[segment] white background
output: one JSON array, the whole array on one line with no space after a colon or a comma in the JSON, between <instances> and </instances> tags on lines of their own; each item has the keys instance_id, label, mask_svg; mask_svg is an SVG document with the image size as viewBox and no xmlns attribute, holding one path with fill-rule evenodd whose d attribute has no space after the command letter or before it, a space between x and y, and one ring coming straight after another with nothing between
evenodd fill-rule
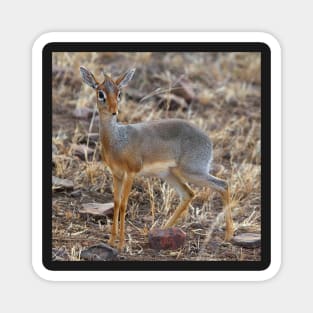
<instances>
[{"instance_id":1,"label":"white background","mask_svg":"<svg viewBox=\"0 0 313 313\"><path fill-rule=\"evenodd\" d=\"M1 248L0 261L1 311L10 312L26 311L67 312L105 311L109 310L145 312L186 312L190 311L247 312L257 312L290 309L304 312L310 309L312 268L311 264L312 248L310 231L313 207L310 200L312 167L311 163L312 105L312 23L310 1L289 2L283 1L217 1L213 4L208 1L190 1L185 5L180 1L128 1L126 5L121 1L112 2L111 6L105 1L95 3L77 0L72 3L55 0L51 3L30 1L0 2L1 61L1 98L1 190ZM270 32L280 41L283 52L283 150L284 190L283 203L283 265L278 275L270 281L254 283L76 283L54 283L41 280L34 273L31 267L31 83L31 47L36 37L47 31L73 31L260 31Z\"/></svg>"}]
</instances>

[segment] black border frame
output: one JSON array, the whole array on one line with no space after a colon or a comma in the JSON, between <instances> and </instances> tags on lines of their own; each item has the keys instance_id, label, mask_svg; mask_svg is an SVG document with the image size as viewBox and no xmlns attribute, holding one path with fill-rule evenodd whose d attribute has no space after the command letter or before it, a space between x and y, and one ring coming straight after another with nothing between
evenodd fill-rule
<instances>
[{"instance_id":1,"label":"black border frame","mask_svg":"<svg viewBox=\"0 0 313 313\"><path fill-rule=\"evenodd\" d=\"M115 271L124 270L155 271L191 271L208 270L206 271L260 271L268 268L271 261L271 50L265 43L259 42L180 42L174 43L152 42L147 43L137 42L110 43L98 42L52 42L45 45L42 52L42 165L42 261L45 268L54 271L82 271L106 270ZM101 52L103 51L120 52L257 52L261 53L261 213L261 261L103 261L52 261L52 157L52 52Z\"/></svg>"}]
</instances>

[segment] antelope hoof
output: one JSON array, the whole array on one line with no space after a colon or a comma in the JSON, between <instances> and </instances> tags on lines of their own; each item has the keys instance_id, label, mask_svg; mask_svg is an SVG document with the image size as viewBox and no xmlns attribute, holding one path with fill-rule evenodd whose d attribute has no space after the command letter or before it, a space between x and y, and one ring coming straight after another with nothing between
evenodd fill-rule
<instances>
[{"instance_id":1,"label":"antelope hoof","mask_svg":"<svg viewBox=\"0 0 313 313\"><path fill-rule=\"evenodd\" d=\"M160 228L165 229L172 227L171 226L169 223L167 223L162 227Z\"/></svg>"},{"instance_id":2,"label":"antelope hoof","mask_svg":"<svg viewBox=\"0 0 313 313\"><path fill-rule=\"evenodd\" d=\"M111 236L108 242L108 245L112 246L110 247L115 247L115 238Z\"/></svg>"},{"instance_id":3,"label":"antelope hoof","mask_svg":"<svg viewBox=\"0 0 313 313\"><path fill-rule=\"evenodd\" d=\"M124 241L120 241L118 245L118 251L121 252L123 251L125 246Z\"/></svg>"},{"instance_id":4,"label":"antelope hoof","mask_svg":"<svg viewBox=\"0 0 313 313\"><path fill-rule=\"evenodd\" d=\"M162 229L166 229L171 227L175 224L170 218L166 223L162 228Z\"/></svg>"},{"instance_id":5,"label":"antelope hoof","mask_svg":"<svg viewBox=\"0 0 313 313\"><path fill-rule=\"evenodd\" d=\"M227 232L226 232L225 236L224 241L228 241L227 242L231 241L232 237L233 239L233 235L234 233L232 229L231 231Z\"/></svg>"}]
</instances>

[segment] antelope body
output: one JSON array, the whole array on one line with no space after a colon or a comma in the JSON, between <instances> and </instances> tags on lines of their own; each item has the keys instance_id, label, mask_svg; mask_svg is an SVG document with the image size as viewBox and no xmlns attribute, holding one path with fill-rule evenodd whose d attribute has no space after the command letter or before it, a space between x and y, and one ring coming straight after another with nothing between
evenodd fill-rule
<instances>
[{"instance_id":1,"label":"antelope body","mask_svg":"<svg viewBox=\"0 0 313 313\"><path fill-rule=\"evenodd\" d=\"M100 120L100 136L103 161L108 165L113 176L114 209L113 222L109 244L114 246L116 237L118 233L118 220L120 220L119 234L120 238L118 248L122 249L124 245L124 239L125 217L128 198L134 178L137 174L157 176L167 181L179 193L181 203L164 226L169 227L174 225L179 217L186 211L195 194L186 183L189 182L199 186L208 186L221 193L225 207L226 227L225 240L230 240L233 235L233 226L229 198L228 185L226 181L219 179L209 174L210 164L212 160L212 144L207 135L195 126L183 120L177 119L169 119L125 125L117 123L118 103L120 96L120 90L126 86L134 75L135 69L131 69L115 80L104 73L104 82L99 83L91 72L84 67L80 67L81 76L84 82L95 90L97 94L97 104Z\"/></svg>"}]
</instances>

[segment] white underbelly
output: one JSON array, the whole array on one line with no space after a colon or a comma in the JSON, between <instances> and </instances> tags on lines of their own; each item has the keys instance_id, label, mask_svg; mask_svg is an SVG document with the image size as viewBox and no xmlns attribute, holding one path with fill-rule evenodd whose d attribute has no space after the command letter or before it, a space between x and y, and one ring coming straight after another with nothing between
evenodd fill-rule
<instances>
[{"instance_id":1,"label":"white underbelly","mask_svg":"<svg viewBox=\"0 0 313 313\"><path fill-rule=\"evenodd\" d=\"M144 164L143 168L142 169L139 174L145 176L157 176L161 178L165 178L169 173L169 168L177 166L175 161L163 161L161 162L156 162L148 164Z\"/></svg>"}]
</instances>

